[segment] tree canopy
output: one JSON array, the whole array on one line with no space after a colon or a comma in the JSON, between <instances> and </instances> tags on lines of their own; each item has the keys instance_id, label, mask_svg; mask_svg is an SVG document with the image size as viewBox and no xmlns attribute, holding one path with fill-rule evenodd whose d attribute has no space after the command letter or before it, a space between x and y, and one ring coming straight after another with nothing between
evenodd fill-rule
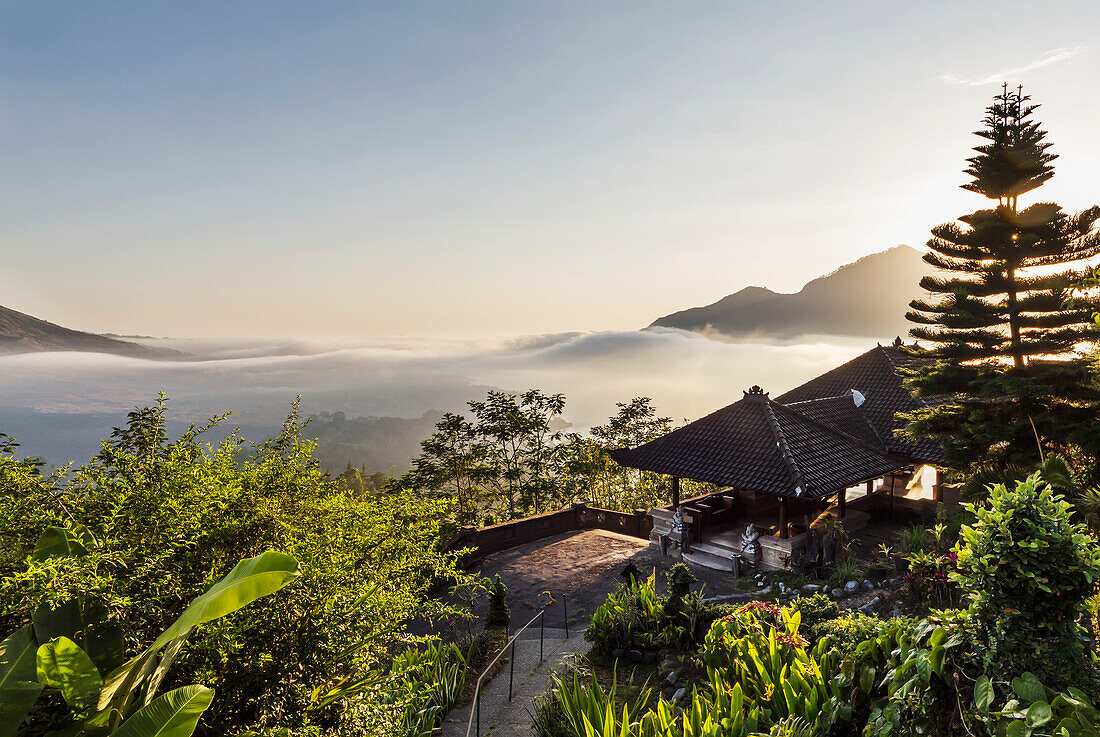
<instances>
[{"instance_id":1,"label":"tree canopy","mask_svg":"<svg viewBox=\"0 0 1100 737\"><path fill-rule=\"evenodd\" d=\"M1005 87L988 108L978 135L988 141L976 147L965 171L973 180L962 187L997 202L994 207L976 211L933 229L924 260L941 273L924 277L920 283L932 296L911 302L912 336L925 343L915 351L933 362L910 379L909 386L932 405L909 415L908 435L943 440L951 464L961 468L976 462L1039 462L1043 447L1084 448L1094 455L1100 450L1100 428L1093 422L1100 398L1092 373L1079 350L1100 336L1091 316L1098 306L1094 290L1078 291L1087 261L1100 253L1100 208L1094 206L1077 215L1064 212L1057 204L1040 202L1021 208L1018 197L1039 188L1055 174L1046 134L1032 117L1037 107L1022 90Z\"/></svg>"}]
</instances>

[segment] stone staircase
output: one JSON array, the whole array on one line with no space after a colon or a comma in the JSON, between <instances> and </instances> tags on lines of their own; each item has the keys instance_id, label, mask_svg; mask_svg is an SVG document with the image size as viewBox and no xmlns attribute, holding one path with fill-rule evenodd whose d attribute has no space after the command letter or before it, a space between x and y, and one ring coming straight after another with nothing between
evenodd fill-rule
<instances>
[{"instance_id":1,"label":"stone staircase","mask_svg":"<svg viewBox=\"0 0 1100 737\"><path fill-rule=\"evenodd\" d=\"M681 555L682 559L688 563L710 569L728 572L733 571L733 558L740 552L717 541L707 541L693 544L690 551Z\"/></svg>"}]
</instances>

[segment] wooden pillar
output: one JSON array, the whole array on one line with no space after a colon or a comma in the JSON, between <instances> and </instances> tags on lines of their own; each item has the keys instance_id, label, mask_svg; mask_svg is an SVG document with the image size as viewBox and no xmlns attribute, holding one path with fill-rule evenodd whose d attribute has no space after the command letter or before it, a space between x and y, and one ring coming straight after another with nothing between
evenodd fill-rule
<instances>
[{"instance_id":1,"label":"wooden pillar","mask_svg":"<svg viewBox=\"0 0 1100 737\"><path fill-rule=\"evenodd\" d=\"M846 489L842 489L838 494L838 498L837 502L838 506L838 514L841 519L845 518L846 514Z\"/></svg>"},{"instance_id":2,"label":"wooden pillar","mask_svg":"<svg viewBox=\"0 0 1100 737\"><path fill-rule=\"evenodd\" d=\"M680 505L681 478L677 477L672 477L672 506L673 510L677 509Z\"/></svg>"},{"instance_id":3,"label":"wooden pillar","mask_svg":"<svg viewBox=\"0 0 1100 737\"><path fill-rule=\"evenodd\" d=\"M789 501L787 497L781 497L779 509L780 517L779 516L780 537L783 539L789 539L788 508Z\"/></svg>"},{"instance_id":4,"label":"wooden pillar","mask_svg":"<svg viewBox=\"0 0 1100 737\"><path fill-rule=\"evenodd\" d=\"M933 492L933 500L938 503L943 503L942 474L939 468L934 468L934 478L932 490Z\"/></svg>"}]
</instances>

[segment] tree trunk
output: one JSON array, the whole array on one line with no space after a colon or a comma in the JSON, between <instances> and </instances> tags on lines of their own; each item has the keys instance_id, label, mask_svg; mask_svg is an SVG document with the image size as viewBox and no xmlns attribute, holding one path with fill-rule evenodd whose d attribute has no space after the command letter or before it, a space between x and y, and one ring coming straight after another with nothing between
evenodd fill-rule
<instances>
[{"instance_id":1,"label":"tree trunk","mask_svg":"<svg viewBox=\"0 0 1100 737\"><path fill-rule=\"evenodd\" d=\"M1010 332L1011 345L1010 349L1012 353L1014 368L1024 368L1024 358L1021 344L1015 273L1015 266L1009 266L1006 272L1008 313Z\"/></svg>"}]
</instances>

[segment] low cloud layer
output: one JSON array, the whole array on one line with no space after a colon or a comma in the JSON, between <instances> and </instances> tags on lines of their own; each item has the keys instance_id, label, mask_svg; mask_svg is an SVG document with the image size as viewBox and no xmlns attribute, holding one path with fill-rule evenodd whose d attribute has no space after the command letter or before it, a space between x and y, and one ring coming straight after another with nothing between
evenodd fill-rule
<instances>
[{"instance_id":1,"label":"low cloud layer","mask_svg":"<svg viewBox=\"0 0 1100 737\"><path fill-rule=\"evenodd\" d=\"M233 409L232 423L261 427L277 425L298 393L307 413L343 411L346 415L416 417L431 409L458 410L491 387L518 390L535 387L551 392L564 392L568 400L565 419L581 428L603 421L614 411L614 404L641 395L652 397L660 411L678 420L693 419L739 398L742 390L755 383L777 394L868 349L868 341L828 338L789 345L719 342L672 329L637 332L566 333L497 340L445 340L409 339L348 342L312 340L268 342L164 342L201 359L184 362L154 362L95 354L39 353L0 358L0 432L10 432L4 417L21 425L40 413L119 416L138 404L149 404L160 390L168 394L175 419L195 422L215 413Z\"/></svg>"}]
</instances>

